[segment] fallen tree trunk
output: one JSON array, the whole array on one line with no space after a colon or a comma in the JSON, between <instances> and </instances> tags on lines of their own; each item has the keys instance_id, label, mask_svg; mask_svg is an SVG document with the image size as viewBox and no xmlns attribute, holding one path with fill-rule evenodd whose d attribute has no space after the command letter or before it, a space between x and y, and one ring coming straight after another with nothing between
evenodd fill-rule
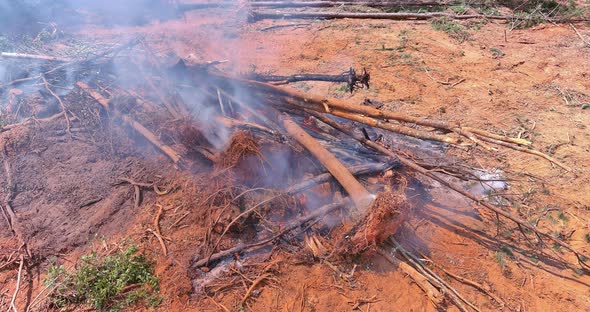
<instances>
[{"instance_id":1,"label":"fallen tree trunk","mask_svg":"<svg viewBox=\"0 0 590 312\"><path fill-rule=\"evenodd\" d=\"M297 184L291 186L284 191L286 194L291 195L304 191L314 186L330 181L333 177L331 173L324 173L303 181ZM361 165L348 168L348 169L352 175L357 176L376 173L382 172L395 167L398 163L397 161L395 162L390 162L379 164L373 164Z\"/></svg>"},{"instance_id":2,"label":"fallen tree trunk","mask_svg":"<svg viewBox=\"0 0 590 312\"><path fill-rule=\"evenodd\" d=\"M441 12L423 13L408 13L404 12L396 13L362 13L340 12L281 12L259 11L250 12L249 21L253 22L265 19L336 19L340 18L361 19L375 19L398 20L428 20L438 18L447 18L457 20L479 19L498 20L508 21L519 20L531 20L533 17L476 14L462 15ZM545 22L557 23L584 22L589 20L583 18L579 19L561 18L546 18Z\"/></svg>"},{"instance_id":3,"label":"fallen tree trunk","mask_svg":"<svg viewBox=\"0 0 590 312\"><path fill-rule=\"evenodd\" d=\"M252 74L249 78L257 81L268 82L274 82L282 84L303 81L313 81L336 82L346 82L351 93L355 87L362 86L369 89L370 76L364 68L362 75L357 75L355 69L351 68L346 72L339 75L306 74L302 74L286 76Z\"/></svg>"},{"instance_id":4,"label":"fallen tree trunk","mask_svg":"<svg viewBox=\"0 0 590 312\"><path fill-rule=\"evenodd\" d=\"M361 1L357 2L353 1L255 1L247 3L247 6L255 8L320 8L329 7L352 6L352 5L361 6L391 8L416 7L426 7L445 6L459 4L459 2L450 3L438 2L404 2L382 1ZM237 7L236 3L228 2L220 2L216 3L202 3L182 4L177 7L177 11L182 13L187 11L217 8L226 8Z\"/></svg>"},{"instance_id":5,"label":"fallen tree trunk","mask_svg":"<svg viewBox=\"0 0 590 312\"><path fill-rule=\"evenodd\" d=\"M249 6L254 7L281 8L300 8L313 7L320 8L324 7L355 6L382 7L391 8L414 7L423 7L442 6L449 5L441 2L403 2L381 1L358 1L360 2L352 1L259 1L249 3Z\"/></svg>"},{"instance_id":6,"label":"fallen tree trunk","mask_svg":"<svg viewBox=\"0 0 590 312\"><path fill-rule=\"evenodd\" d=\"M459 20L476 19L509 20L520 19L512 16L488 15L477 14L467 15L460 15L440 12L426 13L362 13L340 12L282 12L252 11L248 20L255 21L266 19L336 19L340 18L363 19L376 19L399 20L426 20L438 18L447 18Z\"/></svg>"},{"instance_id":7,"label":"fallen tree trunk","mask_svg":"<svg viewBox=\"0 0 590 312\"><path fill-rule=\"evenodd\" d=\"M119 117L127 124L139 133L146 139L172 160L177 165L181 160L181 156L175 150L163 143L150 131L138 122L134 120L127 115L121 114L115 111L114 113ZM90 88L89 86L82 82L77 82L76 85L94 99L106 109L110 111L110 106L108 100L98 93Z\"/></svg>"},{"instance_id":8,"label":"fallen tree trunk","mask_svg":"<svg viewBox=\"0 0 590 312\"><path fill-rule=\"evenodd\" d=\"M317 141L307 133L288 116L283 116L283 125L289 135L301 144L324 165L348 193L358 210L363 214L372 202L372 196L356 179L341 162Z\"/></svg>"},{"instance_id":9,"label":"fallen tree trunk","mask_svg":"<svg viewBox=\"0 0 590 312\"><path fill-rule=\"evenodd\" d=\"M440 142L458 145L462 143L456 138L437 134L432 132L428 132L396 124L384 122L379 120L357 114L352 114L335 110L330 112L333 115L365 124L370 126L387 130L397 133L427 140Z\"/></svg>"},{"instance_id":10,"label":"fallen tree trunk","mask_svg":"<svg viewBox=\"0 0 590 312\"><path fill-rule=\"evenodd\" d=\"M338 75L307 74L303 74L286 76L270 75L265 75L255 74L249 77L251 79L264 82L288 82L311 81L338 82L346 82L350 79L348 74Z\"/></svg>"}]
</instances>

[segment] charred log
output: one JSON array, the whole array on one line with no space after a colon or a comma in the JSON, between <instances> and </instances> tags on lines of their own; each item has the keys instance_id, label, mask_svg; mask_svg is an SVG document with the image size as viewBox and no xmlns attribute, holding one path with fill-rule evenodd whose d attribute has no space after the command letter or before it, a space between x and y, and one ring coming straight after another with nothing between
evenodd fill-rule
<instances>
[{"instance_id":1,"label":"charred log","mask_svg":"<svg viewBox=\"0 0 590 312\"><path fill-rule=\"evenodd\" d=\"M346 83L351 94L355 89L365 87L369 90L370 75L364 67L363 73L359 75L352 67L349 70L339 75L308 74L302 74L286 76L254 74L252 74L249 78L257 81L266 82L273 82L279 84L284 84L302 81L313 81L336 82Z\"/></svg>"}]
</instances>

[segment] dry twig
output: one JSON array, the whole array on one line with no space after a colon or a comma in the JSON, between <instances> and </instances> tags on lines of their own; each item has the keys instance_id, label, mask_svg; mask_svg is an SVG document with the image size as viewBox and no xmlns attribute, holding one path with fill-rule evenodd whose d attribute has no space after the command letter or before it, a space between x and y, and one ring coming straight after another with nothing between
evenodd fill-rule
<instances>
[{"instance_id":1,"label":"dry twig","mask_svg":"<svg viewBox=\"0 0 590 312\"><path fill-rule=\"evenodd\" d=\"M157 234L158 239L161 245L164 256L167 256L167 249L164 241L162 238L162 234L161 234L159 222L163 211L163 206L159 204L156 204L157 208L158 206L158 211L154 219L154 225L155 231Z\"/></svg>"},{"instance_id":2,"label":"dry twig","mask_svg":"<svg viewBox=\"0 0 590 312\"><path fill-rule=\"evenodd\" d=\"M574 30L583 43L588 47L590 47L590 42L586 41L584 38L573 24L570 23L571 28Z\"/></svg>"},{"instance_id":3,"label":"dry twig","mask_svg":"<svg viewBox=\"0 0 590 312\"><path fill-rule=\"evenodd\" d=\"M21 254L19 259L20 263L17 278L16 287L10 303L10 309L13 309L14 312L18 312L18 310L16 306L16 301L20 288L22 272L25 260L24 261L24 256Z\"/></svg>"}]
</instances>

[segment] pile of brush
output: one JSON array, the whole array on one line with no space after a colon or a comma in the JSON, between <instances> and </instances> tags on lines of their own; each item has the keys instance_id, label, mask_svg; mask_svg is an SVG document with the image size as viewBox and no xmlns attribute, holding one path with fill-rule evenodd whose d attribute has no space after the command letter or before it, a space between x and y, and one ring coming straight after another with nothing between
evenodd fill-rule
<instances>
[{"instance_id":1,"label":"pile of brush","mask_svg":"<svg viewBox=\"0 0 590 312\"><path fill-rule=\"evenodd\" d=\"M345 257L372 251L394 234L411 209L405 195L407 177L417 174L436 181L483 206L495 215L504 217L542 238L564 247L583 259L571 246L514 215L479 199L443 176L471 178L461 169L448 167L435 173L439 165L412 158L412 151L391 147L371 134L372 129L380 129L383 134L486 150L492 158L499 148L510 149L546 159L567 171L572 168L532 148L531 142L456 123L413 116L298 91L243 77L265 79L259 75L228 75L217 69L218 62L188 66L182 60L172 66L162 66L142 39L134 39L127 43L101 52L90 58L64 60L41 55L3 54L2 58L34 64L18 79L1 83L2 95L11 101L13 123L0 129L3 132L44 122L63 122L65 131L75 140L77 128L109 122L125 126L176 165L180 171L211 171L210 185L231 184L231 198L224 197L223 208L207 239L207 246L194 262L194 267L208 270L222 259L278 244L287 237L301 240L301 232L316 258ZM17 109L32 104L53 106L51 112L41 119ZM351 89L368 86L370 75L364 70L360 80L353 69L347 73L356 80L347 84ZM249 230L247 239L234 243L224 240L225 234ZM76 102L95 103L96 115L76 106ZM281 84L294 80L282 77ZM213 192L210 201L220 198ZM312 80L319 75L308 75Z\"/></svg>"}]
</instances>

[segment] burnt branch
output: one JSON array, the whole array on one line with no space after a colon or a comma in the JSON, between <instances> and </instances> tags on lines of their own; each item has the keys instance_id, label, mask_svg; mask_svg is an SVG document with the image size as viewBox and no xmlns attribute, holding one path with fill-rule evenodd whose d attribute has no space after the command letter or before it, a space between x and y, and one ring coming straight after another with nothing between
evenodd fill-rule
<instances>
[{"instance_id":1,"label":"burnt branch","mask_svg":"<svg viewBox=\"0 0 590 312\"><path fill-rule=\"evenodd\" d=\"M253 80L264 82L272 82L278 84L284 84L303 81L312 81L335 82L347 83L348 88L351 93L356 89L361 88L365 88L369 89L370 75L364 67L362 74L357 74L355 70L351 67L349 70L339 75L311 74L300 74L284 76L274 75L252 74L249 78Z\"/></svg>"}]
</instances>

